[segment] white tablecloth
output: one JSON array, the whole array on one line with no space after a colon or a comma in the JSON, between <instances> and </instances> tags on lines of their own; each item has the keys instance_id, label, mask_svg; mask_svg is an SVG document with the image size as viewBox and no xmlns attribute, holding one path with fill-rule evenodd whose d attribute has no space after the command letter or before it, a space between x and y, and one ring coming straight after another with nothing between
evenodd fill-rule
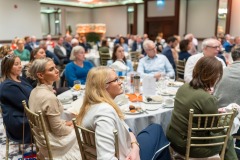
<instances>
[{"instance_id":1,"label":"white tablecloth","mask_svg":"<svg viewBox=\"0 0 240 160\"><path fill-rule=\"evenodd\" d=\"M149 124L154 123L161 124L165 132L167 127L169 122L170 122L172 110L174 108L166 108L162 107L162 104L146 104L149 105L159 105L161 106L159 109L151 111L147 110L147 112L148 113L144 112L140 114L130 115L126 114L125 117L125 121L129 126L132 129L133 133L137 134L142 130L148 126ZM82 103L82 96L79 96L77 100L71 103L63 104L64 108L64 113L62 114L62 118L66 120L71 120L74 116L74 115L78 114ZM69 97L72 93L71 89L59 95L62 97ZM141 103L141 106L144 108L145 103Z\"/></svg>"}]
</instances>

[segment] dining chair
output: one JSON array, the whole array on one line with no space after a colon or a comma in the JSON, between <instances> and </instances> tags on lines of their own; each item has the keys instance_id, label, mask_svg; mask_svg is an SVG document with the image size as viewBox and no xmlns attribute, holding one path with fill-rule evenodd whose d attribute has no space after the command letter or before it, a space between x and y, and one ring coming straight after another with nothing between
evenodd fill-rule
<instances>
[{"instance_id":1,"label":"dining chair","mask_svg":"<svg viewBox=\"0 0 240 160\"><path fill-rule=\"evenodd\" d=\"M40 159L43 157L39 157L38 151L39 153L39 148L43 148L47 150L48 152L48 158L49 160L53 160L53 156L51 150L49 139L47 133L46 127L41 110L36 113L33 112L28 108L25 100L23 100L22 103L24 107L25 114L27 115L33 138L34 138L34 142L36 146L37 154L37 158ZM45 159L47 158L46 156Z\"/></svg>"},{"instance_id":2,"label":"dining chair","mask_svg":"<svg viewBox=\"0 0 240 160\"><path fill-rule=\"evenodd\" d=\"M111 58L110 53L103 53L99 51L100 61L100 65L106 66L107 65L107 61L110 60L111 60Z\"/></svg>"},{"instance_id":3,"label":"dining chair","mask_svg":"<svg viewBox=\"0 0 240 160\"><path fill-rule=\"evenodd\" d=\"M184 156L177 153L173 159L197 160L200 158L191 158L189 157L190 151L192 147L201 147L222 146L222 149L219 155L212 156L212 157L205 158L203 159L209 160L224 160L225 151L232 126L234 118L235 118L237 112L235 108L233 111L228 113L210 114L194 114L194 110L190 108L189 112L188 131L187 138L186 153L184 158ZM208 135L200 136L196 136L196 132L197 133L204 131L207 132L211 132L218 131L223 134L219 134L214 136L210 134ZM205 143L203 142L207 140L217 140L217 141L210 143ZM197 143L195 142L198 141Z\"/></svg>"},{"instance_id":4,"label":"dining chair","mask_svg":"<svg viewBox=\"0 0 240 160\"><path fill-rule=\"evenodd\" d=\"M72 120L74 127L80 150L80 153L82 157L82 160L93 160L97 159L96 147L95 136L95 132L87 129L83 127L76 124L76 118L72 119ZM117 130L114 130L113 133L114 133L115 145L115 155L119 160L119 151L118 138L118 134Z\"/></svg>"},{"instance_id":5,"label":"dining chair","mask_svg":"<svg viewBox=\"0 0 240 160\"><path fill-rule=\"evenodd\" d=\"M140 52L129 52L133 66L135 72L137 70L139 59Z\"/></svg>"},{"instance_id":6,"label":"dining chair","mask_svg":"<svg viewBox=\"0 0 240 160\"><path fill-rule=\"evenodd\" d=\"M184 60L178 60L177 64L176 65L176 81L184 82L184 73L186 61Z\"/></svg>"},{"instance_id":7,"label":"dining chair","mask_svg":"<svg viewBox=\"0 0 240 160\"><path fill-rule=\"evenodd\" d=\"M4 129L6 132L5 131L6 139L6 146L5 159L9 160L8 159L9 157L9 149L10 145L14 145L17 144L18 146L19 153L23 152L22 153L22 160L24 156L24 144L27 144L25 143L24 142L24 137L23 137L23 141L22 143L18 142L16 142L12 139L9 137L8 137L6 128L4 122L3 123ZM3 115L2 111L3 113L2 109L2 105L1 107L2 104L0 103L0 113L3 119ZM30 144L31 145L31 149L33 152L33 146L34 145ZM24 136L24 122L23 124L23 134ZM13 144L11 143L12 141L13 143ZM22 148L21 146L22 144Z\"/></svg>"}]
</instances>

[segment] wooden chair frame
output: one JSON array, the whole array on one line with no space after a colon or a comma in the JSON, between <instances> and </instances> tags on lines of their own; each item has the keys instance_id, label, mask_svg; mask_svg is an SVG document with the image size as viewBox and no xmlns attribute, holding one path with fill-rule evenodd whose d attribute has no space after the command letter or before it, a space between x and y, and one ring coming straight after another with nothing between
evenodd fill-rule
<instances>
[{"instance_id":1,"label":"wooden chair frame","mask_svg":"<svg viewBox=\"0 0 240 160\"><path fill-rule=\"evenodd\" d=\"M190 148L193 147L197 147L214 146L221 145L223 146L220 155L221 160L224 160L225 151L228 139L232 126L234 118L236 114L236 110L234 108L233 112L228 113L212 114L194 114L194 110L190 109L189 113L188 132L187 139L187 143L185 159L189 160ZM202 136L196 137L198 136L192 136L192 132L203 131L207 131L212 132L210 131L215 131L217 130L222 130L226 133L225 134L214 136ZM207 143L192 143L192 140L212 140L215 139L220 139L218 140L224 139L220 142L212 143L205 144ZM197 120L197 126L193 126L193 120Z\"/></svg>"},{"instance_id":2,"label":"wooden chair frame","mask_svg":"<svg viewBox=\"0 0 240 160\"><path fill-rule=\"evenodd\" d=\"M186 61L184 60L178 60L178 63L176 65L176 81L185 82L184 80L184 74ZM182 76L183 78L179 77Z\"/></svg>"},{"instance_id":3,"label":"wooden chair frame","mask_svg":"<svg viewBox=\"0 0 240 160\"><path fill-rule=\"evenodd\" d=\"M25 100L23 100L22 103L24 107L25 113L27 115L33 138L34 138L34 142L36 146L37 152L39 152L39 148L46 148L48 152L48 158L49 160L53 160L53 158L50 145L49 139L47 133L46 126L43 117L41 110L40 112L39 110L37 114L33 112L28 108Z\"/></svg>"},{"instance_id":4,"label":"wooden chair frame","mask_svg":"<svg viewBox=\"0 0 240 160\"><path fill-rule=\"evenodd\" d=\"M78 142L79 147L81 156L82 156L82 160L97 159L96 148L95 136L95 132L92 131L80 126L76 124L76 120L75 117L72 121L74 126L75 131ZM114 133L115 141L115 155L119 160L119 153L118 134L117 130L114 130L113 133Z\"/></svg>"},{"instance_id":5,"label":"wooden chair frame","mask_svg":"<svg viewBox=\"0 0 240 160\"><path fill-rule=\"evenodd\" d=\"M107 61L110 60L111 60L111 58L110 53L103 53L99 51L100 61L100 65L106 66L107 65Z\"/></svg>"},{"instance_id":6,"label":"wooden chair frame","mask_svg":"<svg viewBox=\"0 0 240 160\"><path fill-rule=\"evenodd\" d=\"M25 145L24 140L24 128L25 126L23 122L23 142L21 143L17 142L18 144L19 153L22 152L22 159L24 159L24 143ZM9 146L13 144L10 144L10 140L11 141L15 142L9 138L8 137L6 132L6 134L6 146L5 159L6 159L8 160L9 156ZM0 113L2 116L2 111L1 104L0 102ZM31 149L33 152L33 145L31 142L30 146L31 144ZM6 128L4 123L3 121L3 125L5 130L6 131ZM20 146L23 145L22 147ZM3 119L3 116L2 117Z\"/></svg>"}]
</instances>

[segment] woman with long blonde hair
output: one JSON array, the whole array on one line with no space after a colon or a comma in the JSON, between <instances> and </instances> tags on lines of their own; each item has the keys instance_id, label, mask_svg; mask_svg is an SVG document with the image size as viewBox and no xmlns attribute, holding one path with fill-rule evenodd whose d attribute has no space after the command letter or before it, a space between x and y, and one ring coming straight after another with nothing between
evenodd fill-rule
<instances>
[{"instance_id":1,"label":"woman with long blonde hair","mask_svg":"<svg viewBox=\"0 0 240 160\"><path fill-rule=\"evenodd\" d=\"M113 130L117 129L118 133L119 151L120 155L119 159L131 160L135 160L144 159L152 159L155 151L159 149L156 144L160 141L160 136L164 136L160 132L160 125L154 124L146 128L153 128L153 132L147 135L141 134L138 135L138 141L124 120L124 116L123 114L113 99L117 96L123 93L122 86L121 88L122 83L119 79L115 72L112 68L105 66L100 66L90 70L87 77L85 94L82 107L81 106L80 112L77 118L77 123L82 126L90 130L95 131L95 136L97 152L97 160L116 159L115 155L115 146ZM141 150L140 151L139 144L140 143ZM149 131L148 129L144 130ZM152 134L154 133L154 137Z\"/></svg>"}]
</instances>

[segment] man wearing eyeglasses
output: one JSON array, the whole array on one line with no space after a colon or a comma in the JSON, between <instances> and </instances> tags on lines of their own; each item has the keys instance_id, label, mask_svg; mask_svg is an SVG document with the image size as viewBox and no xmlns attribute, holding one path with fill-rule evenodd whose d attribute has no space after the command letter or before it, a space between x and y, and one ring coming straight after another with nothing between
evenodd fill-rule
<instances>
[{"instance_id":1,"label":"man wearing eyeglasses","mask_svg":"<svg viewBox=\"0 0 240 160\"><path fill-rule=\"evenodd\" d=\"M226 65L222 59L218 57L217 56L217 55L219 51L221 46L219 41L217 39L209 38L207 39L205 39L202 43L202 50L203 52L192 56L188 58L188 59L185 66L184 77L185 82L189 83L192 79L192 75L193 69L194 68L196 64L199 59L205 56L212 57L216 57L222 64L223 68L227 67L226 66Z\"/></svg>"},{"instance_id":2,"label":"man wearing eyeglasses","mask_svg":"<svg viewBox=\"0 0 240 160\"><path fill-rule=\"evenodd\" d=\"M170 77L174 77L175 73L172 67L172 66L166 56L159 54L157 55L156 47L153 41L149 40L145 40L143 44L143 47L147 55L141 59L140 59L137 70L141 75L142 76L152 76L158 80L160 77L166 75Z\"/></svg>"}]
</instances>

